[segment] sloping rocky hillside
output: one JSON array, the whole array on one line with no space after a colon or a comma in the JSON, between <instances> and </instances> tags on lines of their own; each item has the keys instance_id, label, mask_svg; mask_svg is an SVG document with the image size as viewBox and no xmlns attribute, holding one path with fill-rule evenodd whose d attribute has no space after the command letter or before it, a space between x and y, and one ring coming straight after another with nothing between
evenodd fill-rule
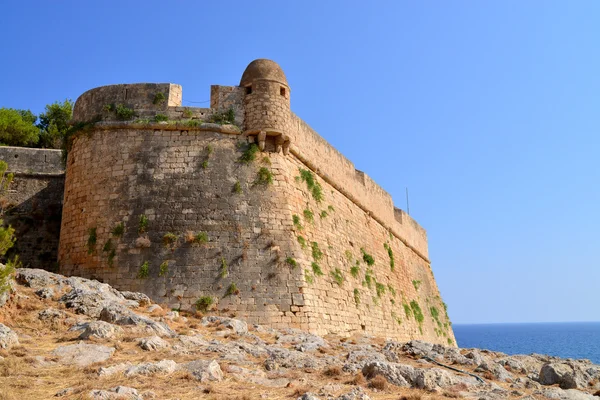
<instances>
[{"instance_id":1,"label":"sloping rocky hillside","mask_svg":"<svg viewBox=\"0 0 600 400\"><path fill-rule=\"evenodd\" d=\"M566 360L542 355L514 356L478 349L458 349L416 341L401 343L369 337L321 337L291 329L278 331L260 326L251 326L232 315L181 314L154 304L144 294L118 291L105 284L76 277L67 277L33 269L19 269L10 299L0 309L0 400L17 399L295 399L311 400L318 399L362 400L369 399L429 399L460 398L483 399L598 399L593 395L600 387L600 367L586 360Z\"/></svg>"}]
</instances>

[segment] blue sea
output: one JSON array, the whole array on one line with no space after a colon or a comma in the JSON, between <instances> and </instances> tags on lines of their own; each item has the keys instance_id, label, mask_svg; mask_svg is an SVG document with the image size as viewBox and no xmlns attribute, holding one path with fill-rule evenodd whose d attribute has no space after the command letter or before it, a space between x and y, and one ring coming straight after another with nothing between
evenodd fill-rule
<instances>
[{"instance_id":1,"label":"blue sea","mask_svg":"<svg viewBox=\"0 0 600 400\"><path fill-rule=\"evenodd\" d=\"M475 348L486 349L503 352L509 355L539 353L568 358L580 359L584 358L589 359L596 364L600 364L600 322L583 322L579 323L522 323L500 324L452 324L458 346L462 348Z\"/></svg>"}]
</instances>

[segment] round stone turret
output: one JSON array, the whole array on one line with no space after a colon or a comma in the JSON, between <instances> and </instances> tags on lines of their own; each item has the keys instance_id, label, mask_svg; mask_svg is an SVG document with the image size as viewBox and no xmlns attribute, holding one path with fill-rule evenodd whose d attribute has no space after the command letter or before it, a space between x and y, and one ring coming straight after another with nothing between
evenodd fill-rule
<instances>
[{"instance_id":1,"label":"round stone turret","mask_svg":"<svg viewBox=\"0 0 600 400\"><path fill-rule=\"evenodd\" d=\"M250 135L257 135L259 146L263 151L272 136L274 139L275 150L278 151L283 148L284 153L288 152L289 144L288 132L290 125L290 90L284 72L276 62L266 59L258 59L251 62L243 73L240 84L246 91L244 102L245 110L245 134Z\"/></svg>"}]
</instances>

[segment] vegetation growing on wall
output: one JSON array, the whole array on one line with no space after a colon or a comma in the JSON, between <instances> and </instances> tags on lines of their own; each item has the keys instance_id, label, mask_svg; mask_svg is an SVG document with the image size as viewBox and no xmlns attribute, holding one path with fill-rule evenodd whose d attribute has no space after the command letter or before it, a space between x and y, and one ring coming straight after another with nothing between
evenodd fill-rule
<instances>
[{"instance_id":1,"label":"vegetation growing on wall","mask_svg":"<svg viewBox=\"0 0 600 400\"><path fill-rule=\"evenodd\" d=\"M240 142L237 147L242 150L242 154L237 161L244 164L248 164L252 162L256 159L256 155L259 151L259 147L254 143L249 143L251 144Z\"/></svg>"},{"instance_id":2,"label":"vegetation growing on wall","mask_svg":"<svg viewBox=\"0 0 600 400\"><path fill-rule=\"evenodd\" d=\"M353 290L353 294L356 307L357 306L360 304L360 290L356 288Z\"/></svg>"},{"instance_id":3,"label":"vegetation growing on wall","mask_svg":"<svg viewBox=\"0 0 600 400\"><path fill-rule=\"evenodd\" d=\"M363 260L366 264L370 266L374 265L375 261L373 257L369 254L366 252L364 248L361 248L360 250L362 254Z\"/></svg>"},{"instance_id":4,"label":"vegetation growing on wall","mask_svg":"<svg viewBox=\"0 0 600 400\"><path fill-rule=\"evenodd\" d=\"M294 258L290 257L287 257L285 261L286 263L287 264L293 268L295 268L297 266L297 262Z\"/></svg>"},{"instance_id":5,"label":"vegetation growing on wall","mask_svg":"<svg viewBox=\"0 0 600 400\"><path fill-rule=\"evenodd\" d=\"M208 234L205 232L201 232L195 233L192 231L187 231L185 237L185 241L193 245L203 245L207 243L208 241Z\"/></svg>"},{"instance_id":6,"label":"vegetation growing on wall","mask_svg":"<svg viewBox=\"0 0 600 400\"><path fill-rule=\"evenodd\" d=\"M119 238L124 234L125 227L123 222L119 222L111 231L111 234L116 237Z\"/></svg>"},{"instance_id":7,"label":"vegetation growing on wall","mask_svg":"<svg viewBox=\"0 0 600 400\"><path fill-rule=\"evenodd\" d=\"M299 168L300 174L299 179L303 182L305 182L308 189L312 196L319 204L323 199L322 187L317 181L313 173L309 170Z\"/></svg>"},{"instance_id":8,"label":"vegetation growing on wall","mask_svg":"<svg viewBox=\"0 0 600 400\"><path fill-rule=\"evenodd\" d=\"M323 255L322 251L321 251L317 242L312 242L311 244L312 254L313 260L316 262L320 261L322 259Z\"/></svg>"},{"instance_id":9,"label":"vegetation growing on wall","mask_svg":"<svg viewBox=\"0 0 600 400\"><path fill-rule=\"evenodd\" d=\"M168 265L169 267L168 261L164 261L160 264L159 269L159 277L165 276L168 272Z\"/></svg>"},{"instance_id":10,"label":"vegetation growing on wall","mask_svg":"<svg viewBox=\"0 0 600 400\"><path fill-rule=\"evenodd\" d=\"M324 274L321 269L319 265L315 262L312 262L311 265L312 270L314 275L317 276L323 276Z\"/></svg>"},{"instance_id":11,"label":"vegetation growing on wall","mask_svg":"<svg viewBox=\"0 0 600 400\"><path fill-rule=\"evenodd\" d=\"M307 269L305 269L305 281L310 284L313 284L314 282L314 278L311 272Z\"/></svg>"},{"instance_id":12,"label":"vegetation growing on wall","mask_svg":"<svg viewBox=\"0 0 600 400\"><path fill-rule=\"evenodd\" d=\"M220 272L219 276L222 278L225 278L229 276L228 267L228 265L224 257L222 257L221 260L221 265Z\"/></svg>"},{"instance_id":13,"label":"vegetation growing on wall","mask_svg":"<svg viewBox=\"0 0 600 400\"><path fill-rule=\"evenodd\" d=\"M198 311L200 311L204 312L208 311L213 304L214 302L214 298L210 296L202 296L195 302L195 306Z\"/></svg>"},{"instance_id":14,"label":"vegetation growing on wall","mask_svg":"<svg viewBox=\"0 0 600 400\"><path fill-rule=\"evenodd\" d=\"M149 263L148 261L144 261L144 263L140 266L137 277L140 279L145 279L149 277Z\"/></svg>"},{"instance_id":15,"label":"vegetation growing on wall","mask_svg":"<svg viewBox=\"0 0 600 400\"><path fill-rule=\"evenodd\" d=\"M256 185L269 185L273 183L273 175L271 171L266 167L262 167L257 171L257 176L255 182Z\"/></svg>"},{"instance_id":16,"label":"vegetation growing on wall","mask_svg":"<svg viewBox=\"0 0 600 400\"><path fill-rule=\"evenodd\" d=\"M415 289L416 290L418 291L420 286L422 282L419 280L412 280L412 283Z\"/></svg>"},{"instance_id":17,"label":"vegetation growing on wall","mask_svg":"<svg viewBox=\"0 0 600 400\"><path fill-rule=\"evenodd\" d=\"M303 228L303 227L300 221L300 217L298 215L294 214L293 216L292 214L292 218L294 226L299 230L302 230Z\"/></svg>"},{"instance_id":18,"label":"vegetation growing on wall","mask_svg":"<svg viewBox=\"0 0 600 400\"><path fill-rule=\"evenodd\" d=\"M395 267L395 262L394 255L393 251L391 247L388 243L384 243L384 247L386 250L389 256L390 260L390 267L391 271L394 271Z\"/></svg>"},{"instance_id":19,"label":"vegetation growing on wall","mask_svg":"<svg viewBox=\"0 0 600 400\"><path fill-rule=\"evenodd\" d=\"M242 194L243 192L241 185L239 181L236 181L234 184L232 191L237 194Z\"/></svg>"},{"instance_id":20,"label":"vegetation growing on wall","mask_svg":"<svg viewBox=\"0 0 600 400\"><path fill-rule=\"evenodd\" d=\"M307 247L306 242L306 241L301 235L297 236L297 240L299 244L300 244L302 249L305 249Z\"/></svg>"},{"instance_id":21,"label":"vegetation growing on wall","mask_svg":"<svg viewBox=\"0 0 600 400\"><path fill-rule=\"evenodd\" d=\"M122 104L117 104L114 108L116 115L117 119L120 120L129 120L133 118L134 114L134 110Z\"/></svg>"},{"instance_id":22,"label":"vegetation growing on wall","mask_svg":"<svg viewBox=\"0 0 600 400\"><path fill-rule=\"evenodd\" d=\"M87 251L90 255L94 253L95 252L95 248L97 241L97 229L98 228L94 227L88 230L88 236L87 245L88 249Z\"/></svg>"},{"instance_id":23,"label":"vegetation growing on wall","mask_svg":"<svg viewBox=\"0 0 600 400\"><path fill-rule=\"evenodd\" d=\"M235 124L235 111L232 109L234 108L230 108L226 111L222 112L216 112L214 113L209 117L207 122L211 123L222 124Z\"/></svg>"},{"instance_id":24,"label":"vegetation growing on wall","mask_svg":"<svg viewBox=\"0 0 600 400\"><path fill-rule=\"evenodd\" d=\"M335 270L333 271L331 271L331 275L336 283L339 285L337 286L342 286L343 282L344 282L344 278L343 274L339 268L335 268Z\"/></svg>"},{"instance_id":25,"label":"vegetation growing on wall","mask_svg":"<svg viewBox=\"0 0 600 400\"><path fill-rule=\"evenodd\" d=\"M231 283L228 287L224 296L225 297L227 297L233 295L238 295L240 292L238 288L237 287L236 283Z\"/></svg>"},{"instance_id":26,"label":"vegetation growing on wall","mask_svg":"<svg viewBox=\"0 0 600 400\"><path fill-rule=\"evenodd\" d=\"M163 236L163 243L165 247L170 247L176 243L178 239L178 236L170 231Z\"/></svg>"},{"instance_id":27,"label":"vegetation growing on wall","mask_svg":"<svg viewBox=\"0 0 600 400\"><path fill-rule=\"evenodd\" d=\"M153 100L153 104L155 105L159 105L163 104L166 100L166 98L165 94L161 92L157 92L154 97Z\"/></svg>"},{"instance_id":28,"label":"vegetation growing on wall","mask_svg":"<svg viewBox=\"0 0 600 400\"><path fill-rule=\"evenodd\" d=\"M146 232L148 228L149 222L149 221L146 215L142 214L143 215L140 215L138 227L138 233L141 234Z\"/></svg>"},{"instance_id":29,"label":"vegetation growing on wall","mask_svg":"<svg viewBox=\"0 0 600 400\"><path fill-rule=\"evenodd\" d=\"M314 223L314 216L313 212L309 209L305 209L304 211L303 209L303 215L306 221L307 221L310 223Z\"/></svg>"}]
</instances>

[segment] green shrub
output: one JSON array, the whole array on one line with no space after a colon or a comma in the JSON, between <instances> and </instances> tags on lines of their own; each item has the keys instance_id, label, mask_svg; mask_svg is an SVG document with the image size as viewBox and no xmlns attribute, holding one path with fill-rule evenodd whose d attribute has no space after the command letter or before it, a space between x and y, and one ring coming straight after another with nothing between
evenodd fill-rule
<instances>
[{"instance_id":1,"label":"green shrub","mask_svg":"<svg viewBox=\"0 0 600 400\"><path fill-rule=\"evenodd\" d=\"M418 291L420 286L422 282L419 280L412 280L412 283L415 289L416 290Z\"/></svg>"},{"instance_id":2,"label":"green shrub","mask_svg":"<svg viewBox=\"0 0 600 400\"><path fill-rule=\"evenodd\" d=\"M216 112L211 115L208 120L208 122L212 123L223 124L234 124L235 122L235 114L234 110L231 108L224 112Z\"/></svg>"},{"instance_id":3,"label":"green shrub","mask_svg":"<svg viewBox=\"0 0 600 400\"><path fill-rule=\"evenodd\" d=\"M411 307L407 303L403 303L403 306L405 313L407 319L410 319L412 315L412 311Z\"/></svg>"},{"instance_id":4,"label":"green shrub","mask_svg":"<svg viewBox=\"0 0 600 400\"><path fill-rule=\"evenodd\" d=\"M373 274L373 270L369 268L368 267L365 273L365 278L363 282L363 286L365 286L369 288L370 290L372 282L374 281Z\"/></svg>"},{"instance_id":5,"label":"green shrub","mask_svg":"<svg viewBox=\"0 0 600 400\"><path fill-rule=\"evenodd\" d=\"M16 240L14 236L15 230L10 225L6 227L3 226L4 221L0 218L0 256L4 256L9 249L12 248Z\"/></svg>"},{"instance_id":6,"label":"green shrub","mask_svg":"<svg viewBox=\"0 0 600 400\"><path fill-rule=\"evenodd\" d=\"M392 296L396 297L396 291L394 287L390 284L388 284L388 288L389 292L393 295Z\"/></svg>"},{"instance_id":7,"label":"green shrub","mask_svg":"<svg viewBox=\"0 0 600 400\"><path fill-rule=\"evenodd\" d=\"M410 305L411 309L416 321L420 324L422 324L424 320L424 316L420 307L417 301L413 299L410 303Z\"/></svg>"},{"instance_id":8,"label":"green shrub","mask_svg":"<svg viewBox=\"0 0 600 400\"><path fill-rule=\"evenodd\" d=\"M375 261L373 257L364 250L364 248L362 248L360 249L363 256L363 260L366 264L370 266L374 265Z\"/></svg>"},{"instance_id":9,"label":"green shrub","mask_svg":"<svg viewBox=\"0 0 600 400\"><path fill-rule=\"evenodd\" d=\"M161 122L168 121L168 116L167 116L163 114L156 114L154 117L154 121L157 122Z\"/></svg>"},{"instance_id":10,"label":"green shrub","mask_svg":"<svg viewBox=\"0 0 600 400\"><path fill-rule=\"evenodd\" d=\"M305 249L307 247L306 242L306 241L301 235L297 236L297 240L299 244L300 244L302 249Z\"/></svg>"},{"instance_id":11,"label":"green shrub","mask_svg":"<svg viewBox=\"0 0 600 400\"><path fill-rule=\"evenodd\" d=\"M134 115L134 110L122 104L117 104L115 109L116 113L117 119L122 120L130 120Z\"/></svg>"},{"instance_id":12,"label":"green shrub","mask_svg":"<svg viewBox=\"0 0 600 400\"><path fill-rule=\"evenodd\" d=\"M285 261L285 262L293 268L295 268L297 266L297 262L294 258L290 257L287 257Z\"/></svg>"},{"instance_id":13,"label":"green shrub","mask_svg":"<svg viewBox=\"0 0 600 400\"><path fill-rule=\"evenodd\" d=\"M350 267L350 272L352 276L352 277L357 278L359 275L360 271L360 267L357 265Z\"/></svg>"},{"instance_id":14,"label":"green shrub","mask_svg":"<svg viewBox=\"0 0 600 400\"><path fill-rule=\"evenodd\" d=\"M239 181L236 181L234 184L233 188L233 192L237 194L239 194L243 193L243 191L241 185Z\"/></svg>"},{"instance_id":15,"label":"green shrub","mask_svg":"<svg viewBox=\"0 0 600 400\"><path fill-rule=\"evenodd\" d=\"M164 93L160 92L157 92L154 97L153 102L154 105L158 105L162 104L166 101L166 97Z\"/></svg>"},{"instance_id":16,"label":"green shrub","mask_svg":"<svg viewBox=\"0 0 600 400\"><path fill-rule=\"evenodd\" d=\"M7 261L3 267L0 263L0 296L12 289L12 285L11 283L17 267L20 267L20 263L17 255L11 260Z\"/></svg>"},{"instance_id":17,"label":"green shrub","mask_svg":"<svg viewBox=\"0 0 600 400\"><path fill-rule=\"evenodd\" d=\"M292 214L292 218L294 226L299 230L302 230L303 228L303 227L300 221L300 217L298 215L294 214L293 216Z\"/></svg>"},{"instance_id":18,"label":"green shrub","mask_svg":"<svg viewBox=\"0 0 600 400\"><path fill-rule=\"evenodd\" d=\"M228 267L227 263L224 257L222 257L221 262L221 266L220 277L222 278L226 278L228 275L229 277Z\"/></svg>"},{"instance_id":19,"label":"green shrub","mask_svg":"<svg viewBox=\"0 0 600 400\"><path fill-rule=\"evenodd\" d=\"M141 234L147 231L149 223L149 221L146 215L142 214L139 219L138 233Z\"/></svg>"},{"instance_id":20,"label":"green shrub","mask_svg":"<svg viewBox=\"0 0 600 400\"><path fill-rule=\"evenodd\" d=\"M300 180L306 183L308 189L311 193L313 197L319 204L323 199L322 188L315 178L313 173L309 170L304 169L300 168Z\"/></svg>"},{"instance_id":21,"label":"green shrub","mask_svg":"<svg viewBox=\"0 0 600 400\"><path fill-rule=\"evenodd\" d=\"M338 285L338 286L342 286L342 285L344 281L344 277L340 269L339 268L335 268L335 270L331 272L331 275L335 281Z\"/></svg>"},{"instance_id":22,"label":"green shrub","mask_svg":"<svg viewBox=\"0 0 600 400\"><path fill-rule=\"evenodd\" d=\"M186 242L196 245L202 245L207 243L208 241L208 236L206 232L201 232L195 233L190 231L186 233L186 237L185 238Z\"/></svg>"},{"instance_id":23,"label":"green shrub","mask_svg":"<svg viewBox=\"0 0 600 400\"><path fill-rule=\"evenodd\" d=\"M311 245L312 252L312 256L314 261L319 261L322 259L323 255L322 251L319 248L319 246L317 242L312 242Z\"/></svg>"},{"instance_id":24,"label":"green shrub","mask_svg":"<svg viewBox=\"0 0 600 400\"><path fill-rule=\"evenodd\" d=\"M227 289L225 295L225 297L233 295L238 295L240 292L238 288L237 287L236 283L231 283Z\"/></svg>"},{"instance_id":25,"label":"green shrub","mask_svg":"<svg viewBox=\"0 0 600 400\"><path fill-rule=\"evenodd\" d=\"M321 219L323 219L327 217L328 215L327 211L323 210L322 210L319 215Z\"/></svg>"},{"instance_id":26,"label":"green shrub","mask_svg":"<svg viewBox=\"0 0 600 400\"><path fill-rule=\"evenodd\" d=\"M183 112L183 117L186 118L191 118L193 116L193 112L188 108L186 107Z\"/></svg>"},{"instance_id":27,"label":"green shrub","mask_svg":"<svg viewBox=\"0 0 600 400\"><path fill-rule=\"evenodd\" d=\"M116 251L114 248L109 251L107 259L108 265L108 266L112 268L114 264L114 259L116 255Z\"/></svg>"},{"instance_id":28,"label":"green shrub","mask_svg":"<svg viewBox=\"0 0 600 400\"><path fill-rule=\"evenodd\" d=\"M114 248L113 247L112 239L109 238L105 243L102 250L104 252L111 252L109 251Z\"/></svg>"},{"instance_id":29,"label":"green shrub","mask_svg":"<svg viewBox=\"0 0 600 400\"><path fill-rule=\"evenodd\" d=\"M269 185L273 183L273 175L271 171L266 167L262 167L258 170L257 175L257 177L255 181L255 184L260 185Z\"/></svg>"},{"instance_id":30,"label":"green shrub","mask_svg":"<svg viewBox=\"0 0 600 400\"><path fill-rule=\"evenodd\" d=\"M95 226L94 228L90 228L88 232L88 241L87 239L88 254L93 254L95 250L95 248L97 241L97 229Z\"/></svg>"},{"instance_id":31,"label":"green shrub","mask_svg":"<svg viewBox=\"0 0 600 400\"><path fill-rule=\"evenodd\" d=\"M323 276L324 274L321 269L319 265L315 262L312 262L311 264L312 270L315 276Z\"/></svg>"},{"instance_id":32,"label":"green shrub","mask_svg":"<svg viewBox=\"0 0 600 400\"><path fill-rule=\"evenodd\" d=\"M356 288L355 288L353 292L355 304L358 306L360 303L360 290Z\"/></svg>"},{"instance_id":33,"label":"green shrub","mask_svg":"<svg viewBox=\"0 0 600 400\"><path fill-rule=\"evenodd\" d=\"M160 264L159 269L159 277L161 277L167 274L168 272L168 265L169 267L168 261L164 261Z\"/></svg>"},{"instance_id":34,"label":"green shrub","mask_svg":"<svg viewBox=\"0 0 600 400\"><path fill-rule=\"evenodd\" d=\"M314 278L311 272L307 269L305 269L305 281L310 284L313 284L314 282Z\"/></svg>"},{"instance_id":35,"label":"green shrub","mask_svg":"<svg viewBox=\"0 0 600 400\"><path fill-rule=\"evenodd\" d=\"M259 152L259 148L255 143L251 143L249 144L243 145L244 150L243 151L241 156L239 157L238 162L245 164L248 164L252 162L256 159L256 153Z\"/></svg>"},{"instance_id":36,"label":"green shrub","mask_svg":"<svg viewBox=\"0 0 600 400\"><path fill-rule=\"evenodd\" d=\"M4 145L13 146L32 146L39 142L39 129L35 124L37 118L30 110L21 110L9 108L0 108L0 143Z\"/></svg>"},{"instance_id":37,"label":"green shrub","mask_svg":"<svg viewBox=\"0 0 600 400\"><path fill-rule=\"evenodd\" d=\"M124 228L125 230L124 223L122 222L120 222L112 229L111 234L116 237L121 237L124 233Z\"/></svg>"},{"instance_id":38,"label":"green shrub","mask_svg":"<svg viewBox=\"0 0 600 400\"><path fill-rule=\"evenodd\" d=\"M150 262L146 261L140 266L137 277L140 279L145 279L149 277L149 263Z\"/></svg>"},{"instance_id":39,"label":"green shrub","mask_svg":"<svg viewBox=\"0 0 600 400\"><path fill-rule=\"evenodd\" d=\"M207 169L209 165L209 164L208 160L204 160L201 164L201 168L203 169Z\"/></svg>"},{"instance_id":40,"label":"green shrub","mask_svg":"<svg viewBox=\"0 0 600 400\"><path fill-rule=\"evenodd\" d=\"M378 282L377 281L375 285L376 287L376 292L378 297L380 297L384 294L386 290L386 286L385 285Z\"/></svg>"},{"instance_id":41,"label":"green shrub","mask_svg":"<svg viewBox=\"0 0 600 400\"><path fill-rule=\"evenodd\" d=\"M328 211L330 212L334 212L335 210L333 206L331 205L328 206Z\"/></svg>"},{"instance_id":42,"label":"green shrub","mask_svg":"<svg viewBox=\"0 0 600 400\"><path fill-rule=\"evenodd\" d=\"M449 338L448 337L447 342L449 346L453 346L454 343L452 339Z\"/></svg>"},{"instance_id":43,"label":"green shrub","mask_svg":"<svg viewBox=\"0 0 600 400\"><path fill-rule=\"evenodd\" d=\"M386 250L389 256L390 260L390 265L391 271L394 271L395 267L395 261L393 251L390 245L386 243L384 243L384 247Z\"/></svg>"},{"instance_id":44,"label":"green shrub","mask_svg":"<svg viewBox=\"0 0 600 400\"><path fill-rule=\"evenodd\" d=\"M178 239L178 236L170 231L163 236L163 243L165 247L168 247L176 243Z\"/></svg>"},{"instance_id":45,"label":"green shrub","mask_svg":"<svg viewBox=\"0 0 600 400\"><path fill-rule=\"evenodd\" d=\"M212 306L214 302L214 298L210 296L202 296L195 302L195 306L197 310L204 312L208 311L211 306Z\"/></svg>"},{"instance_id":46,"label":"green shrub","mask_svg":"<svg viewBox=\"0 0 600 400\"><path fill-rule=\"evenodd\" d=\"M305 209L303 212L303 213L305 220L309 222L309 223L313 223L314 221L314 216L313 212L309 209Z\"/></svg>"}]
</instances>

